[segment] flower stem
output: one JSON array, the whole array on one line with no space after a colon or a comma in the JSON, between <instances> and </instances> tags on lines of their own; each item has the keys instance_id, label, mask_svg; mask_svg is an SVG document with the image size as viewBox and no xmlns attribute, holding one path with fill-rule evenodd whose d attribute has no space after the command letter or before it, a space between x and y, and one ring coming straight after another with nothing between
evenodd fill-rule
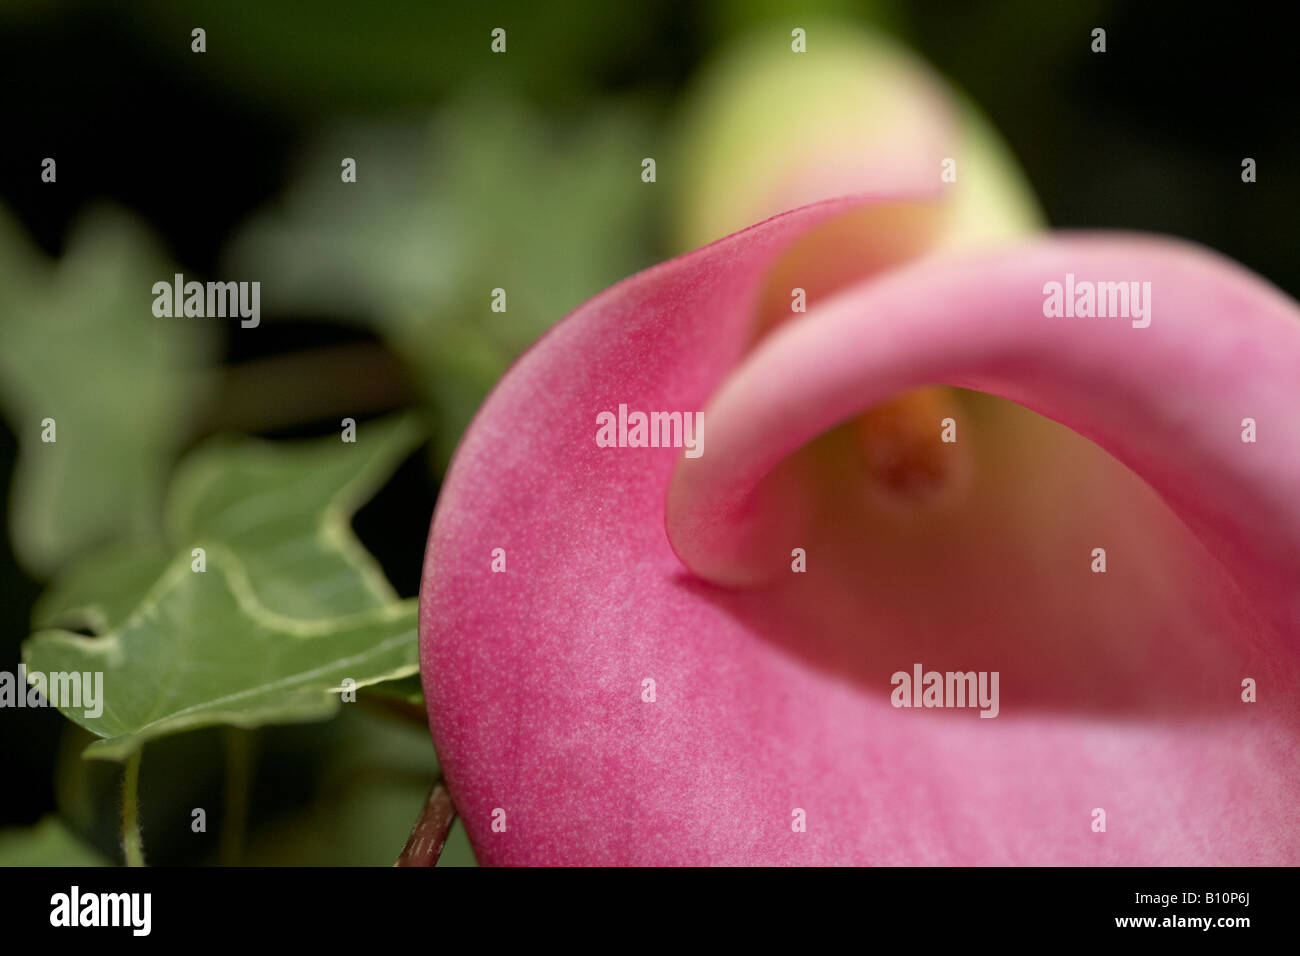
<instances>
[{"instance_id":1,"label":"flower stem","mask_svg":"<svg viewBox=\"0 0 1300 956\"><path fill-rule=\"evenodd\" d=\"M226 750L226 769L223 818L218 858L221 866L237 866L242 856L248 813L249 793L252 779L253 747L252 732L241 728L229 727L225 729L224 739Z\"/></svg>"},{"instance_id":2,"label":"flower stem","mask_svg":"<svg viewBox=\"0 0 1300 956\"><path fill-rule=\"evenodd\" d=\"M139 774L142 756L142 749L136 749L129 757L125 766L123 781L122 827L122 841L127 866L140 867L145 865L139 817Z\"/></svg>"},{"instance_id":3,"label":"flower stem","mask_svg":"<svg viewBox=\"0 0 1300 956\"><path fill-rule=\"evenodd\" d=\"M450 793L440 778L432 787L424 807L400 856L394 865L399 867L412 866L433 866L437 863L456 815Z\"/></svg>"}]
</instances>

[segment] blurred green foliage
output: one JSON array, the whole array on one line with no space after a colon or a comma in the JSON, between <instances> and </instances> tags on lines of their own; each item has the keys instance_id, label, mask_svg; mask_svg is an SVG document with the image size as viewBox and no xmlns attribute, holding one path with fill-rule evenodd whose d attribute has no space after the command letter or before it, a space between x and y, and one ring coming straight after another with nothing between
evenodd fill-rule
<instances>
[{"instance_id":1,"label":"blurred green foliage","mask_svg":"<svg viewBox=\"0 0 1300 956\"><path fill-rule=\"evenodd\" d=\"M0 406L21 444L9 509L9 531L16 554L30 570L46 578L89 547L158 526L167 472L210 388L205 365L213 357L215 334L210 326L197 322L159 323L150 312L149 290L154 282L175 272L152 235L121 211L100 208L85 216L68 241L68 252L53 264L32 248L16 226L0 208L0 370ZM42 441L46 419L54 420L53 442Z\"/></svg>"},{"instance_id":2,"label":"blurred green foliage","mask_svg":"<svg viewBox=\"0 0 1300 956\"><path fill-rule=\"evenodd\" d=\"M444 466L474 411L505 368L557 319L600 290L653 261L649 242L653 189L637 187L641 161L655 142L649 109L632 103L602 105L577 121L558 124L515 99L485 92L464 96L438 112L432 121L342 127L325 134L304 159L300 176L282 201L256 218L234 242L228 262L231 273L273 276L272 308L367 323L411 366L433 411L438 459ZM339 166L344 156L357 160L357 183L342 183ZM504 290L504 310L492 309L495 289Z\"/></svg>"},{"instance_id":3,"label":"blurred green foliage","mask_svg":"<svg viewBox=\"0 0 1300 956\"><path fill-rule=\"evenodd\" d=\"M32 827L0 830L0 866L106 866L108 861L72 833L58 817L48 816Z\"/></svg>"}]
</instances>

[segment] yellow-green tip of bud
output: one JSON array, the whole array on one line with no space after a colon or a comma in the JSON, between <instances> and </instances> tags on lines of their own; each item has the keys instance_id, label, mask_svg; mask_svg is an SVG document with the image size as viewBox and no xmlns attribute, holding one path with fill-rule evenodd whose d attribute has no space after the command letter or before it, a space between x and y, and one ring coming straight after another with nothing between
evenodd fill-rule
<instances>
[{"instance_id":1,"label":"yellow-green tip of bud","mask_svg":"<svg viewBox=\"0 0 1300 956\"><path fill-rule=\"evenodd\" d=\"M1041 227L1041 215L1022 172L992 126L934 70L890 38L836 22L804 25L802 38L773 27L742 41L707 68L687 98L677 138L676 238L682 249L693 248L799 205L850 194L910 192L939 198L945 210L936 250L1015 237Z\"/></svg>"}]
</instances>

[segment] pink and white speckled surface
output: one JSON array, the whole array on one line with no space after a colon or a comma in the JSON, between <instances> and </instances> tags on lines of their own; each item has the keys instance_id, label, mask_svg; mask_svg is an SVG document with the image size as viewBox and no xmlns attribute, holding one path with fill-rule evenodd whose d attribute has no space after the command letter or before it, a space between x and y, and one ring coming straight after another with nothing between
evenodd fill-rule
<instances>
[{"instance_id":1,"label":"pink and white speckled surface","mask_svg":"<svg viewBox=\"0 0 1300 956\"><path fill-rule=\"evenodd\" d=\"M1300 309L1261 280L1200 248L1157 238L1105 234L1049 236L978 256L931 258L863 280L748 349L757 292L772 258L808 229L869 199L805 206L628 279L577 309L505 376L468 430L442 490L428 543L421 596L420 642L431 728L448 783L480 861L487 864L1215 864L1299 862L1300 710ZM946 520L885 529L866 527L846 500L843 521L812 520L774 495L747 497L774 462L845 418L902 389L939 382L998 394L962 432L979 456L969 500ZM996 669L1003 675L1001 716L891 708L889 674L917 661L943 669ZM1045 319L1042 284L1067 272L1153 282L1153 325L1136 330L1124 319ZM624 403L641 410L706 410L703 458L684 462L680 449L597 447L596 414ZM767 575L798 545L809 548L808 571L737 589L707 583ZM1091 548L1108 547L1108 574L1088 572ZM1240 702L1241 677L1259 681L1259 703ZM1242 444L1239 421L1257 418L1260 442ZM1107 809L1107 833L1090 832L1091 808ZM491 572L492 549L506 549L508 572ZM807 833L792 832L792 809L807 811ZM655 703L640 699L645 677L656 681ZM505 810L506 831L491 828L494 809Z\"/></svg>"}]
</instances>

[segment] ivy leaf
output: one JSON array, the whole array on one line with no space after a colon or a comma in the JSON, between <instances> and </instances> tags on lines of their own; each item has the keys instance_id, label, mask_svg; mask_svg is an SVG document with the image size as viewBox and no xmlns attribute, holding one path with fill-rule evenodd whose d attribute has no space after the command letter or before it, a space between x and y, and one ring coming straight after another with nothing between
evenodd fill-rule
<instances>
[{"instance_id":1,"label":"ivy leaf","mask_svg":"<svg viewBox=\"0 0 1300 956\"><path fill-rule=\"evenodd\" d=\"M110 865L109 861L73 834L57 816L49 815L31 827L0 830L0 867L66 866L87 867L101 867Z\"/></svg>"},{"instance_id":2,"label":"ivy leaf","mask_svg":"<svg viewBox=\"0 0 1300 956\"><path fill-rule=\"evenodd\" d=\"M32 610L32 627L39 629L61 627L103 633L121 623L162 575L173 557L173 552L156 543L133 542L116 544L93 554L65 571L41 594Z\"/></svg>"},{"instance_id":3,"label":"ivy leaf","mask_svg":"<svg viewBox=\"0 0 1300 956\"><path fill-rule=\"evenodd\" d=\"M245 570L257 602L272 612L289 617L324 618L385 606L399 599L381 569L350 529L351 514L376 491L420 440L422 433L414 417L402 416L391 420L359 423L355 443L345 443L338 437L301 442L271 442L252 439L216 439L195 451L182 463L175 478L167 510L170 543L186 552L209 543L231 550Z\"/></svg>"},{"instance_id":4,"label":"ivy leaf","mask_svg":"<svg viewBox=\"0 0 1300 956\"><path fill-rule=\"evenodd\" d=\"M218 723L242 726L325 718L338 707L336 692L349 677L357 688L414 675L418 670L414 600L402 601L351 529L350 517L419 441L422 433L413 416L358 424L355 443L334 437L298 443L226 438L212 440L191 453L178 468L168 500L166 541L121 544L96 554L60 577L41 597L32 616L39 631L24 644L24 659L34 672L104 672L103 714L87 716L94 707L59 706L68 718L100 737L85 754L121 760L148 738ZM87 637L68 631L82 627L102 636Z\"/></svg>"},{"instance_id":5,"label":"ivy leaf","mask_svg":"<svg viewBox=\"0 0 1300 956\"><path fill-rule=\"evenodd\" d=\"M123 622L103 636L91 637L55 630L37 632L25 643L23 657L29 673L103 673L102 695L98 701L54 701L65 716L103 739L89 745L85 757L123 760L149 739L198 727L227 724L244 727L324 719L338 710L340 690L408 676L418 670L415 599L385 604L347 616L308 621L276 613L259 602L253 582L234 554L215 544L208 550L206 572L194 572L188 555L181 555L167 570L146 599Z\"/></svg>"},{"instance_id":6,"label":"ivy leaf","mask_svg":"<svg viewBox=\"0 0 1300 956\"><path fill-rule=\"evenodd\" d=\"M300 442L271 442L245 438L216 438L192 452L177 469L168 503L169 532L165 541L136 540L120 542L92 554L61 574L41 595L32 612L33 628L85 629L98 634L118 625L139 604L180 551L191 556L193 548L215 543L233 552L252 580L260 604L281 615L314 618L348 614L390 603L398 598L375 561L356 538L349 524L354 510L382 484L423 435L414 417L400 416L389 420L360 423L355 444L331 438Z\"/></svg>"},{"instance_id":7,"label":"ivy leaf","mask_svg":"<svg viewBox=\"0 0 1300 956\"><path fill-rule=\"evenodd\" d=\"M10 499L11 536L18 559L35 575L47 577L84 549L139 531L156 531L165 475L209 389L203 369L215 345L216 327L206 321L156 318L151 311L153 282L170 278L175 271L145 229L122 213L100 208L79 222L70 237L68 253L54 265L33 249L16 224L0 210L0 361L0 404L21 446ZM42 441L45 419L54 419L54 442Z\"/></svg>"}]
</instances>

